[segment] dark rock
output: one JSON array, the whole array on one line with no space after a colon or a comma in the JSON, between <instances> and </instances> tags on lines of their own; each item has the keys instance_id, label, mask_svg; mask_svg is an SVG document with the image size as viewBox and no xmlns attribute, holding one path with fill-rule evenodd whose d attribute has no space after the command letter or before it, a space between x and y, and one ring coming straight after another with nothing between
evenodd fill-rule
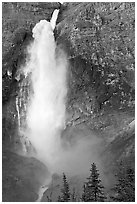
<instances>
[{"instance_id":1,"label":"dark rock","mask_svg":"<svg viewBox=\"0 0 137 204\"><path fill-rule=\"evenodd\" d=\"M3 152L3 167L2 187L3 189L2 194L2 198L3 202L34 202L37 200L38 196L38 192L39 188L43 182L43 178L44 179L49 177L49 173L46 167L40 162L34 158L25 157L6 150L6 151Z\"/></svg>"}]
</instances>

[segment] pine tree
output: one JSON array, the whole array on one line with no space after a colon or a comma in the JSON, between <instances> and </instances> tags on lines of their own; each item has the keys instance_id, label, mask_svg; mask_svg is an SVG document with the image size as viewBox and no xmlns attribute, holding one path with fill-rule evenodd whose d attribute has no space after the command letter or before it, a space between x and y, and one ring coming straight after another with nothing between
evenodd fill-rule
<instances>
[{"instance_id":1,"label":"pine tree","mask_svg":"<svg viewBox=\"0 0 137 204\"><path fill-rule=\"evenodd\" d=\"M58 201L56 202L62 202L61 198L62 197L58 196Z\"/></svg>"},{"instance_id":2,"label":"pine tree","mask_svg":"<svg viewBox=\"0 0 137 204\"><path fill-rule=\"evenodd\" d=\"M120 202L134 202L135 200L135 179L134 170L130 168L122 166L122 164L120 164L121 166L120 165L119 171L116 175L117 179L117 182L114 188L112 188L113 196L111 196L111 198L113 201Z\"/></svg>"},{"instance_id":3,"label":"pine tree","mask_svg":"<svg viewBox=\"0 0 137 204\"><path fill-rule=\"evenodd\" d=\"M105 198L106 198L104 194L104 190L103 192L104 187L101 183L101 180L99 178L99 174L96 166L94 162L91 166L90 172L90 176L87 178L87 182L84 184L83 188L82 201L87 202L104 202Z\"/></svg>"},{"instance_id":4,"label":"pine tree","mask_svg":"<svg viewBox=\"0 0 137 204\"><path fill-rule=\"evenodd\" d=\"M61 190L62 194L58 199L59 200L61 201L59 202L69 202L70 200L70 194L69 185L65 174L63 172L63 186Z\"/></svg>"},{"instance_id":5,"label":"pine tree","mask_svg":"<svg viewBox=\"0 0 137 204\"><path fill-rule=\"evenodd\" d=\"M74 187L71 195L71 201L73 202L77 202L77 198L75 190L75 189Z\"/></svg>"},{"instance_id":6,"label":"pine tree","mask_svg":"<svg viewBox=\"0 0 137 204\"><path fill-rule=\"evenodd\" d=\"M83 191L81 200L85 202L86 202L86 184L84 184L83 187Z\"/></svg>"},{"instance_id":7,"label":"pine tree","mask_svg":"<svg viewBox=\"0 0 137 204\"><path fill-rule=\"evenodd\" d=\"M47 202L52 202L52 198L48 196L47 197Z\"/></svg>"}]
</instances>

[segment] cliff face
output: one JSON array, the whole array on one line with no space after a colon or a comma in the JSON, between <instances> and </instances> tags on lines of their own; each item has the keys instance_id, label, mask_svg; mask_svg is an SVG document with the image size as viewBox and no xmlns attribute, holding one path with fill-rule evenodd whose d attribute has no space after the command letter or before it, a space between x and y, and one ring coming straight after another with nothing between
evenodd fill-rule
<instances>
[{"instance_id":1,"label":"cliff face","mask_svg":"<svg viewBox=\"0 0 137 204\"><path fill-rule=\"evenodd\" d=\"M22 180L27 179L28 175L24 175L19 170L23 164L27 165L30 161L34 166L34 170L37 174L37 165L40 165L37 160L29 161L29 158L23 158L19 161L20 156L10 152L21 148L21 146L17 131L17 122L16 97L19 93L20 85L23 79L21 75L18 79L18 72L25 61L27 45L31 42L32 38L31 30L37 22L42 19L50 20L54 9L60 8L60 12L58 18L56 28L54 32L57 43L64 49L67 54L69 63L67 108L68 118L66 128L84 124L93 130L100 133L106 142L106 147L104 156L104 160L111 155L111 158L106 166L110 166L110 161L114 163L124 160L128 161L134 167L134 126L129 130L130 124L133 124L134 118L134 91L135 39L135 3L97 3L64 3L61 7L59 3L9 3L2 3L2 10L3 16L2 21L3 31L2 35L3 39L2 86L3 118L3 160L3 173L6 169L6 174L3 175L4 191L3 201L15 201L16 197L14 189L11 188L13 184L17 189L20 184L19 177ZM29 201L35 201L37 189L33 189L37 182L34 178L35 182L30 184L29 189L26 195L32 193L30 197L27 197ZM25 201L21 193L23 188L27 188L27 182L24 182L18 193L18 201ZM18 165L14 172L15 163ZM7 178L11 182L7 183ZM10 170L7 169L10 164Z\"/></svg>"},{"instance_id":2,"label":"cliff face","mask_svg":"<svg viewBox=\"0 0 137 204\"><path fill-rule=\"evenodd\" d=\"M135 28L134 3L66 3L60 13L59 19L60 21L57 26L57 40L59 43L63 43L71 60L73 69L72 71L74 76L76 75L76 84L74 81L74 86L79 89L84 89L85 85L87 89L94 89L94 93L99 110L107 103L114 108L122 108L130 106L133 101L128 101L133 99L134 79L134 54L135 50L134 44L135 34L134 30Z\"/></svg>"},{"instance_id":3,"label":"cliff face","mask_svg":"<svg viewBox=\"0 0 137 204\"><path fill-rule=\"evenodd\" d=\"M103 3L96 2L94 3L76 3L64 3L60 11L57 27L56 28L57 42L62 44L68 55L70 66L70 90L68 94L68 111L73 112L73 118L70 119L78 122L84 121L94 129L99 130L106 135L107 141L113 143L118 137L122 144L122 140L127 136L123 133L128 124L134 120L134 104L135 100L134 96L135 58L135 3ZM131 139L131 145L129 149L134 149L134 140ZM121 134L124 134L123 138L120 137ZM124 148L123 152L127 152ZM123 153L121 152L119 156Z\"/></svg>"}]
</instances>

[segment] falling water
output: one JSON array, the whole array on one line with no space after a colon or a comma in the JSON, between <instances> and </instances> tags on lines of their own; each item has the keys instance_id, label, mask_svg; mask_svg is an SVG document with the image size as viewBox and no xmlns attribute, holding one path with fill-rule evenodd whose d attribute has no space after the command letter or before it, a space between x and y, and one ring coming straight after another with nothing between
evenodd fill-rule
<instances>
[{"instance_id":1,"label":"falling water","mask_svg":"<svg viewBox=\"0 0 137 204\"><path fill-rule=\"evenodd\" d=\"M56 25L56 21L58 16L59 10L57 9L55 9L53 13L52 17L50 21L51 26L53 30L54 30L54 29Z\"/></svg>"},{"instance_id":2,"label":"falling water","mask_svg":"<svg viewBox=\"0 0 137 204\"><path fill-rule=\"evenodd\" d=\"M20 119L20 113L19 109L20 111L19 106L19 98L17 96L16 101L16 107L18 120L18 126L20 129L20 122L21 124Z\"/></svg>"},{"instance_id":3,"label":"falling water","mask_svg":"<svg viewBox=\"0 0 137 204\"><path fill-rule=\"evenodd\" d=\"M25 155L27 155L30 151L32 147L30 142L25 133L26 125L26 116L28 100L29 90L29 84L27 80L26 79L19 83L19 87L20 89L18 95L15 100L16 109L17 113L18 125L19 138L22 145L22 149L21 151L19 148L18 153ZM19 79L19 74L16 79L20 80Z\"/></svg>"},{"instance_id":4,"label":"falling water","mask_svg":"<svg viewBox=\"0 0 137 204\"><path fill-rule=\"evenodd\" d=\"M67 91L66 77L67 69L67 62L66 57L62 50L56 46L53 31L55 27L58 14L59 10L55 10L53 14L52 18L50 22L43 20L36 24L32 31L34 40L28 49L28 58L25 66L23 69L25 80L29 82L29 87L25 87L30 89L28 96L28 99L23 98L26 93L21 88L20 93L20 97L24 103L24 110L26 117L23 118L20 114L19 110L19 100L21 99L16 98L16 107L18 115L19 126L20 130L20 135L22 135L29 140L32 145L36 151L37 157L42 161L50 166L51 162L52 161L57 159L57 153L60 148L60 135L65 126L65 103Z\"/></svg>"}]
</instances>

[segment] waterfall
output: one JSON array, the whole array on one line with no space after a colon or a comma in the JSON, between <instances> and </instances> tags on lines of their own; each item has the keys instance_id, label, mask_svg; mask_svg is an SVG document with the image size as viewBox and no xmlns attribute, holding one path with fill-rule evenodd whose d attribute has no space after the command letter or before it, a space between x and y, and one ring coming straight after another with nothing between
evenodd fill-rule
<instances>
[{"instance_id":1,"label":"waterfall","mask_svg":"<svg viewBox=\"0 0 137 204\"><path fill-rule=\"evenodd\" d=\"M55 9L53 13L52 17L50 21L51 26L53 30L55 29L57 17L58 17L59 10L57 9Z\"/></svg>"},{"instance_id":2,"label":"waterfall","mask_svg":"<svg viewBox=\"0 0 137 204\"><path fill-rule=\"evenodd\" d=\"M22 145L22 150L19 150L18 154L19 153L25 155L27 155L30 151L32 147L30 142L25 133L26 123L26 118L27 106L29 99L29 86L28 79L27 81L26 79L19 83L20 92L19 90L18 96L16 96L15 102L17 114L18 126L18 128L19 138ZM16 76L19 77L19 76L20 75Z\"/></svg>"},{"instance_id":3,"label":"waterfall","mask_svg":"<svg viewBox=\"0 0 137 204\"><path fill-rule=\"evenodd\" d=\"M20 116L19 105L19 99L20 98L16 97L16 107L18 120L18 126L20 130L20 124L21 124L20 120Z\"/></svg>"},{"instance_id":4,"label":"waterfall","mask_svg":"<svg viewBox=\"0 0 137 204\"><path fill-rule=\"evenodd\" d=\"M28 58L25 65L22 69L23 71L24 79L20 87L20 91L19 95L16 99L16 107L18 115L18 121L20 136L22 138L25 140L24 144L31 144L35 150L37 158L44 162L48 163L49 167L52 160L56 160L57 154L60 148L60 136L61 132L64 128L65 124L65 118L66 106L65 106L67 90L66 76L67 74L67 60L65 55L63 51L58 47L56 45L53 32L56 22L59 10L55 10L53 14L50 22L43 20L36 24L32 31L34 40L28 47ZM26 152L28 151L26 147Z\"/></svg>"}]
</instances>

